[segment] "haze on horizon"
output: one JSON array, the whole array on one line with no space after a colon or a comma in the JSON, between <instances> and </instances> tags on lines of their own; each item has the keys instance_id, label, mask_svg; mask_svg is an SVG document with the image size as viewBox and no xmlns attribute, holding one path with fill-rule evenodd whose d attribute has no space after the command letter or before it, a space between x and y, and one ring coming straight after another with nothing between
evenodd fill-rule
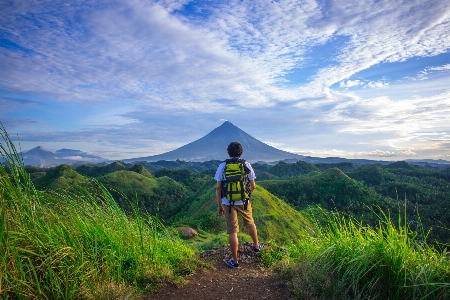
<instances>
[{"instance_id":1,"label":"haze on horizon","mask_svg":"<svg viewBox=\"0 0 450 300\"><path fill-rule=\"evenodd\" d=\"M279 149L303 155L322 157L332 156L386 160L396 160L425 158L450 160L450 6L446 0L392 1L272 1L144 0L122 1L12 1L0 3L0 120L13 138L18 135L23 151L39 146L49 149L76 149L110 159L123 159L155 155L175 149L200 138L227 120L259 140Z\"/></svg>"}]
</instances>

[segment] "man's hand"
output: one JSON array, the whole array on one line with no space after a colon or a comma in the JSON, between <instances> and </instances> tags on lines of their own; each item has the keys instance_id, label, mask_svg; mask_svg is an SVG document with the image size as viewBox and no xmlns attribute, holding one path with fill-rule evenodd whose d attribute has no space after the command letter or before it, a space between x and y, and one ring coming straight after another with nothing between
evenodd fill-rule
<instances>
[{"instance_id":1,"label":"man's hand","mask_svg":"<svg viewBox=\"0 0 450 300\"><path fill-rule=\"evenodd\" d=\"M224 210L222 206L220 206L222 205L218 206L218 215L221 216L224 214Z\"/></svg>"},{"instance_id":2,"label":"man's hand","mask_svg":"<svg viewBox=\"0 0 450 300\"><path fill-rule=\"evenodd\" d=\"M222 188L222 183L221 181L217 181L216 190L216 198L218 206L218 215L220 216L224 215L224 210L222 206L222 194L221 196Z\"/></svg>"}]
</instances>

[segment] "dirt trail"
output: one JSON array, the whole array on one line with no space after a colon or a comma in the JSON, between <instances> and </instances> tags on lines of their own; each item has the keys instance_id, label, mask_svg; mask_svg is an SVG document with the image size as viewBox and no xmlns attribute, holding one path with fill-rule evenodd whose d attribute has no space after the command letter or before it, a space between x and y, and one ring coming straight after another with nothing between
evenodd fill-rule
<instances>
[{"instance_id":1,"label":"dirt trail","mask_svg":"<svg viewBox=\"0 0 450 300\"><path fill-rule=\"evenodd\" d=\"M257 256L252 251L252 245L249 243L243 243L239 245L240 265L240 269L232 269L225 265L225 260L231 257L228 247L224 246L202 253L201 258L212 262L213 268L209 270L202 270L195 274L186 277L188 284L178 287L172 284L165 284L158 293L148 294L143 295L142 300L155 299L180 299L187 300L218 299L222 300L231 299L237 300L246 299L267 299L288 300L295 299L290 293L287 287L277 276L257 262Z\"/></svg>"}]
</instances>

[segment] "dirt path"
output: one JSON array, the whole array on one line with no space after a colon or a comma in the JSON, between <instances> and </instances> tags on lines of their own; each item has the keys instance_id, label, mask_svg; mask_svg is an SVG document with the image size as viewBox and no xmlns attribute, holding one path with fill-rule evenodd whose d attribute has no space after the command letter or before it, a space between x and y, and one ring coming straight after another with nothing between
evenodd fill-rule
<instances>
[{"instance_id":1,"label":"dirt path","mask_svg":"<svg viewBox=\"0 0 450 300\"><path fill-rule=\"evenodd\" d=\"M242 243L239 248L240 256L240 269L232 269L225 265L224 261L230 257L229 251L227 247L222 247L202 253L201 257L212 262L213 268L209 270L203 270L193 275L186 277L188 284L178 287L172 284L164 285L158 293L154 294L145 294L141 300L156 299L178 299L187 300L218 299L222 300L229 299L269 299L286 300L295 299L290 293L287 287L276 275L262 267L262 265L257 263L257 256L251 250L251 244L247 243Z\"/></svg>"}]
</instances>

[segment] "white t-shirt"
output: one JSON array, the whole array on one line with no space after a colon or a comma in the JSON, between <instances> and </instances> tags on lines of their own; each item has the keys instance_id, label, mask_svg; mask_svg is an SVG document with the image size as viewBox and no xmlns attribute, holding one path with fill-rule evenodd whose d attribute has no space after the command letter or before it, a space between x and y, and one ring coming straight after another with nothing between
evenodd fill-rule
<instances>
[{"instance_id":1,"label":"white t-shirt","mask_svg":"<svg viewBox=\"0 0 450 300\"><path fill-rule=\"evenodd\" d=\"M223 181L225 180L224 176L224 172L226 164L226 162L222 162L218 167L215 175L214 178L217 181ZM248 175L248 179L253 181L256 177L251 165L249 162L245 161L245 166L251 171ZM226 205L230 205L229 201L224 196L222 199L222 204ZM239 200L234 202L234 205L243 205L243 201Z\"/></svg>"}]
</instances>

